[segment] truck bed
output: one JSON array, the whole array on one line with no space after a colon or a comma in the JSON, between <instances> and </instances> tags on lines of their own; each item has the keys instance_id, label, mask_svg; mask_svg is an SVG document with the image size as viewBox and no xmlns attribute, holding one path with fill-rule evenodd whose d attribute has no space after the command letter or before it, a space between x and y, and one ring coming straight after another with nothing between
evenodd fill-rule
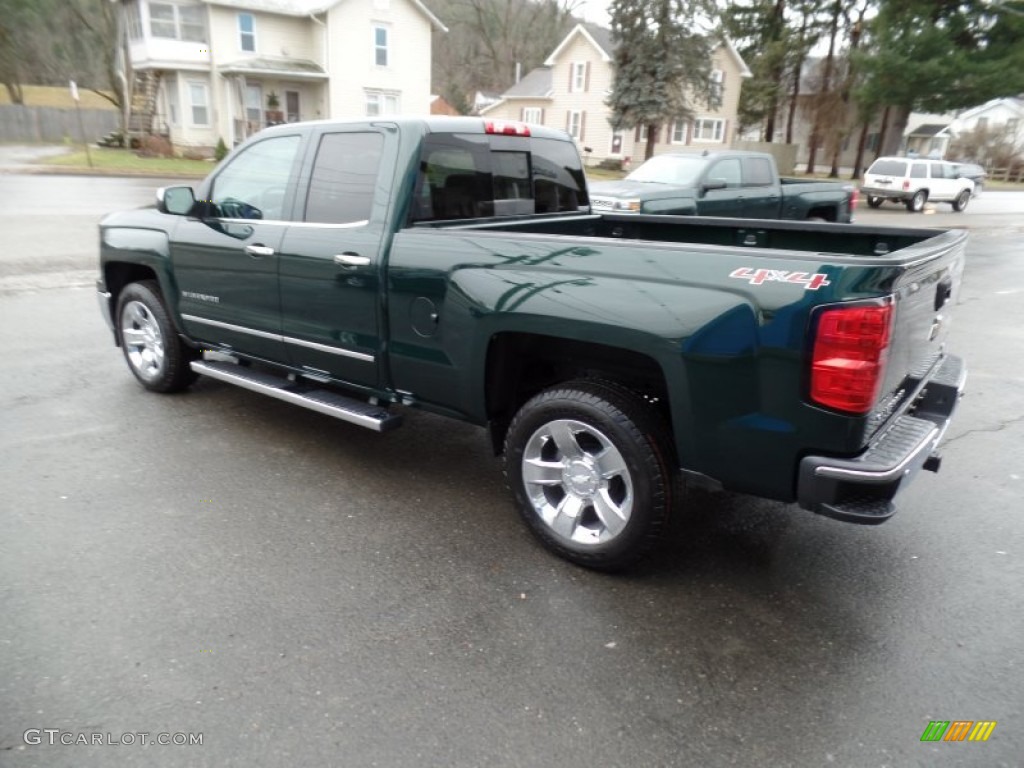
<instances>
[{"instance_id":1,"label":"truck bed","mask_svg":"<svg viewBox=\"0 0 1024 768\"><path fill-rule=\"evenodd\" d=\"M591 214L544 218L533 217L479 220L455 224L440 222L415 225L451 229L475 229L573 236L601 237L687 244L713 245L804 252L834 256L886 256L929 241L938 246L939 241L958 240L966 236L964 231L899 227L878 228L849 224L841 225L788 221L739 219L718 217L683 217L628 214Z\"/></svg>"}]
</instances>

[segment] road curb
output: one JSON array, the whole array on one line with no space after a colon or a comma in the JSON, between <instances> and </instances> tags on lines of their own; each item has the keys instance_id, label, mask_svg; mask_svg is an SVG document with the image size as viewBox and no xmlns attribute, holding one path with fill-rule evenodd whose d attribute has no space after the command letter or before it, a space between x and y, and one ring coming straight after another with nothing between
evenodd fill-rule
<instances>
[{"instance_id":1,"label":"road curb","mask_svg":"<svg viewBox=\"0 0 1024 768\"><path fill-rule=\"evenodd\" d=\"M125 169L103 169L78 166L54 166L26 165L19 167L9 167L0 169L0 173L13 174L90 176L99 177L181 179L200 180L208 174L196 174L183 172L147 170L134 171ZM215 167L211 163L211 170Z\"/></svg>"}]
</instances>

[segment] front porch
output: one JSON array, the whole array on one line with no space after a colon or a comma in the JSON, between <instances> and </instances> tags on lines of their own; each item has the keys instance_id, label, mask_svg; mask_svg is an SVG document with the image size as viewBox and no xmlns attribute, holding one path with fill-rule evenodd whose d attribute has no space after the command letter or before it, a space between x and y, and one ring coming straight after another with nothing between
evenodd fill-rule
<instances>
[{"instance_id":1,"label":"front porch","mask_svg":"<svg viewBox=\"0 0 1024 768\"><path fill-rule=\"evenodd\" d=\"M323 118L329 115L327 75L319 65L307 60L287 59L251 58L220 67L220 118L218 122L224 139L230 148L268 126Z\"/></svg>"}]
</instances>

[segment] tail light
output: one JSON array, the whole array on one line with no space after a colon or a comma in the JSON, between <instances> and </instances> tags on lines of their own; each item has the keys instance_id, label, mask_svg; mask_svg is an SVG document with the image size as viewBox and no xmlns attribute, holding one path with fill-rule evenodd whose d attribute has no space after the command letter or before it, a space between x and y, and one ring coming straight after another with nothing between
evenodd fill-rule
<instances>
[{"instance_id":1,"label":"tail light","mask_svg":"<svg viewBox=\"0 0 1024 768\"><path fill-rule=\"evenodd\" d=\"M910 183L909 179L905 179L902 184L902 188L905 192L906 191L910 189Z\"/></svg>"},{"instance_id":2,"label":"tail light","mask_svg":"<svg viewBox=\"0 0 1024 768\"><path fill-rule=\"evenodd\" d=\"M529 128L526 124L521 122L495 120L493 121L485 121L484 126L486 134L510 135L529 137L531 133Z\"/></svg>"},{"instance_id":3,"label":"tail light","mask_svg":"<svg viewBox=\"0 0 1024 768\"><path fill-rule=\"evenodd\" d=\"M877 400L887 362L894 312L891 300L882 305L839 307L826 309L819 314L811 360L810 397L816 404L855 414L866 414Z\"/></svg>"},{"instance_id":4,"label":"tail light","mask_svg":"<svg viewBox=\"0 0 1024 768\"><path fill-rule=\"evenodd\" d=\"M855 213L859 200L859 190L857 187L853 187L851 192L849 205L851 214Z\"/></svg>"}]
</instances>

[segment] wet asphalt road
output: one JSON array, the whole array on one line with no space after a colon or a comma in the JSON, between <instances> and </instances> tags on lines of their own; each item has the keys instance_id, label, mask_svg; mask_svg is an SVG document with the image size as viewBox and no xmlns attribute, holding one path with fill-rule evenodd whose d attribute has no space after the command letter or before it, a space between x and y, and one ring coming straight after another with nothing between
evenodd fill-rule
<instances>
[{"instance_id":1,"label":"wet asphalt road","mask_svg":"<svg viewBox=\"0 0 1024 768\"><path fill-rule=\"evenodd\" d=\"M693 494L661 551L635 574L613 577L590 573L555 559L537 546L517 519L482 431L420 412L406 412L406 427L385 437L209 380L182 396L152 396L137 386L105 332L90 285L99 213L149 202L153 181L0 175L0 350L0 766L1018 766L1024 763L1024 223L1017 201L989 191L959 220L972 227L969 264L950 342L972 369L968 394L948 437L942 473L917 477L894 520L877 528L849 526L778 504L736 496ZM70 735L202 733L202 746L72 745L25 744L26 729L55 729ZM998 720L988 744L919 742L929 720ZM909 224L914 218L895 208L859 215L859 223Z\"/></svg>"}]
</instances>

